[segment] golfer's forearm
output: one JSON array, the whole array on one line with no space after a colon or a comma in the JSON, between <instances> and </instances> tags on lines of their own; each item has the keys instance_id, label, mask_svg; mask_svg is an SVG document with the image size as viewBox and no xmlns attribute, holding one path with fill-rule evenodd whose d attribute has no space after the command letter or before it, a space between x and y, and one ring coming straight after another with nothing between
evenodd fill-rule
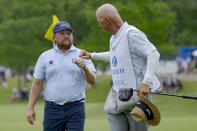
<instances>
[{"instance_id":1,"label":"golfer's forearm","mask_svg":"<svg viewBox=\"0 0 197 131\"><path fill-rule=\"evenodd\" d=\"M94 85L94 84L96 80L96 75L87 68L84 69L84 70L86 82L92 85Z\"/></svg>"},{"instance_id":2,"label":"golfer's forearm","mask_svg":"<svg viewBox=\"0 0 197 131\"><path fill-rule=\"evenodd\" d=\"M147 66L144 78L143 83L150 85L152 82L153 76L159 63L160 54L156 51L158 50L154 50L147 58Z\"/></svg>"},{"instance_id":3,"label":"golfer's forearm","mask_svg":"<svg viewBox=\"0 0 197 131\"><path fill-rule=\"evenodd\" d=\"M109 63L110 59L110 52L109 51L107 52L95 53L91 53L91 58L97 60L101 60L108 61Z\"/></svg>"},{"instance_id":4,"label":"golfer's forearm","mask_svg":"<svg viewBox=\"0 0 197 131\"><path fill-rule=\"evenodd\" d=\"M29 102L29 108L34 108L34 106L36 102L39 97L41 90L42 87L38 86L32 86L30 93Z\"/></svg>"}]
</instances>

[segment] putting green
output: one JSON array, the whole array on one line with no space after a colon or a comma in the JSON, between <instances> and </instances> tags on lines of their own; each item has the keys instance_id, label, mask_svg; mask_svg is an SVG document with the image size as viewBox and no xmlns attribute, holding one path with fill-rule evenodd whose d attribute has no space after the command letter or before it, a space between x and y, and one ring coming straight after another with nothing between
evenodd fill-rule
<instances>
[{"instance_id":1,"label":"putting green","mask_svg":"<svg viewBox=\"0 0 197 131\"><path fill-rule=\"evenodd\" d=\"M0 105L0 131L40 131L42 130L43 110L43 104L40 103L36 105L36 107L37 119L34 125L29 125L26 121L26 112L27 104L18 104L10 105L12 104ZM193 110L192 115L186 116L187 115L180 116L176 116L176 111L173 116L164 116L165 113L161 112L162 117L161 122L158 126L154 127L150 127L150 131L196 131L197 127L196 120L197 122L196 111L197 110ZM109 131L109 129L105 113L103 110L103 104L105 103L86 103L86 117L87 117L85 125L85 131ZM169 113L171 113L170 111L169 109Z\"/></svg>"},{"instance_id":2,"label":"putting green","mask_svg":"<svg viewBox=\"0 0 197 131\"><path fill-rule=\"evenodd\" d=\"M164 96L153 95L153 102L159 109L161 113L161 122L158 126L154 127L150 127L150 131L197 131L197 100L190 100L179 98ZM42 131L43 111L43 102L39 102L35 107L37 115L37 119L34 125L29 125L26 121L26 117L27 101L19 102L10 102L8 99L12 91L12 89L17 83L17 79L8 79L9 87L7 88L0 87L0 131ZM109 91L111 76L98 76L98 83L97 87L91 89L87 89L86 93L87 97L86 108L86 116L85 131L109 131L109 129L105 113L103 110L103 105ZM197 87L196 89L197 81L183 81L183 85L184 87L182 91L177 94L181 95L183 94L188 95L197 96ZM30 88L31 83L28 83Z\"/></svg>"}]
</instances>

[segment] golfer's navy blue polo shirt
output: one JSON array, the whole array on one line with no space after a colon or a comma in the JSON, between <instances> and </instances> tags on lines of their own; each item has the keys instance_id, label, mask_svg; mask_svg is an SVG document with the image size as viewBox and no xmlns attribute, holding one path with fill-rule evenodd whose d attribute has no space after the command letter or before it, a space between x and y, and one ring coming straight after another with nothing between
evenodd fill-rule
<instances>
[{"instance_id":1,"label":"golfer's navy blue polo shirt","mask_svg":"<svg viewBox=\"0 0 197 131\"><path fill-rule=\"evenodd\" d=\"M34 72L34 77L38 79L44 79L45 81L44 99L48 101L52 101L58 104L62 105L67 102L71 102L79 100L85 98L85 91L86 85L84 73L82 69L77 66L74 62L76 60L81 59L79 56L81 50L72 45L71 47L65 54L60 51L56 45L55 45L53 49L48 50L41 54L37 61ZM95 72L96 72L95 68L91 60L84 60L87 67L90 71Z\"/></svg>"}]
</instances>

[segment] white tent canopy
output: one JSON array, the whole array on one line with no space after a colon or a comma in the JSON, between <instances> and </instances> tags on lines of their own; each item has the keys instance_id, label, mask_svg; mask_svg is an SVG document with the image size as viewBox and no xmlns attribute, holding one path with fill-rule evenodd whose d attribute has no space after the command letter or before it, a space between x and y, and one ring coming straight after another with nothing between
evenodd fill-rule
<instances>
[{"instance_id":1,"label":"white tent canopy","mask_svg":"<svg viewBox=\"0 0 197 131\"><path fill-rule=\"evenodd\" d=\"M197 56L197 49L193 51L192 54L193 56Z\"/></svg>"}]
</instances>

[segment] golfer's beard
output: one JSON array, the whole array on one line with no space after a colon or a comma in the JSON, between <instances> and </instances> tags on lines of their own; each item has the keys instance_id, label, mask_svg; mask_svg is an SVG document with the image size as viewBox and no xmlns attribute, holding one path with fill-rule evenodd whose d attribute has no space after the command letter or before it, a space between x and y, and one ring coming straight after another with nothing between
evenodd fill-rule
<instances>
[{"instance_id":1,"label":"golfer's beard","mask_svg":"<svg viewBox=\"0 0 197 131\"><path fill-rule=\"evenodd\" d=\"M72 45L72 41L71 41L67 39L64 40L60 42L62 43L59 43L59 48L63 50L67 50L70 49L71 45Z\"/></svg>"},{"instance_id":2,"label":"golfer's beard","mask_svg":"<svg viewBox=\"0 0 197 131\"><path fill-rule=\"evenodd\" d=\"M70 49L70 48L72 44L67 45L61 44L62 45L58 45L59 49L67 50Z\"/></svg>"}]
</instances>

